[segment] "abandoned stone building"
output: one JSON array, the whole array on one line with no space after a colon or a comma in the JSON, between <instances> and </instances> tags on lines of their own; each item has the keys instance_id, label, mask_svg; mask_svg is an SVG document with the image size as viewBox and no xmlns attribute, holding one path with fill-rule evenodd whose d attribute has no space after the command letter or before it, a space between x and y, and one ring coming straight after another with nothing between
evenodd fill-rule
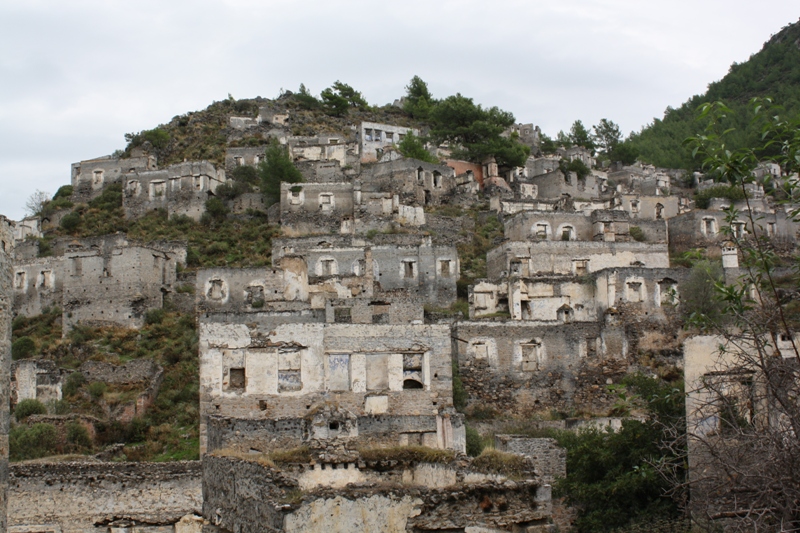
<instances>
[{"instance_id":1,"label":"abandoned stone building","mask_svg":"<svg viewBox=\"0 0 800 533\"><path fill-rule=\"evenodd\" d=\"M381 160L387 148L400 144L405 136L410 132L418 136L420 131L410 128L397 126L393 125L367 122L361 122L358 137L359 141L360 159L362 163L376 162Z\"/></svg>"},{"instance_id":2,"label":"abandoned stone building","mask_svg":"<svg viewBox=\"0 0 800 533\"><path fill-rule=\"evenodd\" d=\"M425 224L425 215L423 207L401 204L398 195L391 192L363 192L360 181L355 182L325 183L281 184L280 222L285 235L294 236L313 234L364 234L370 231L388 231L395 225L417 227Z\"/></svg>"},{"instance_id":3,"label":"abandoned stone building","mask_svg":"<svg viewBox=\"0 0 800 533\"><path fill-rule=\"evenodd\" d=\"M170 243L152 243L145 245L127 242L122 235L83 240L62 239L54 245L55 256L14 261L13 282L14 313L34 317L49 308L62 308L65 334L74 324L111 324L135 328L142 326L146 310L162 308L164 293L171 291L175 282L177 264L186 262L186 247Z\"/></svg>"},{"instance_id":4,"label":"abandoned stone building","mask_svg":"<svg viewBox=\"0 0 800 533\"><path fill-rule=\"evenodd\" d=\"M73 188L73 201L77 203L84 203L101 194L104 187L113 184L122 184L128 174L154 170L158 167L155 156L138 151L132 157L124 158L109 156L83 161L72 164L71 175L71 184Z\"/></svg>"},{"instance_id":5,"label":"abandoned stone building","mask_svg":"<svg viewBox=\"0 0 800 533\"><path fill-rule=\"evenodd\" d=\"M221 169L217 170L211 163L204 161L179 163L160 170L132 171L124 176L123 206L126 218L135 219L144 216L147 212L159 209L165 210L169 216L182 215L198 220L205 211L205 203L217 187L226 181L225 171Z\"/></svg>"},{"instance_id":6,"label":"abandoned stone building","mask_svg":"<svg viewBox=\"0 0 800 533\"><path fill-rule=\"evenodd\" d=\"M386 291L404 290L422 297L426 302L444 307L448 306L456 299L456 281L459 275L458 253L455 247L434 245L430 237L410 234L384 234L368 238L346 235L331 235L290 239L277 239L273 241L272 262L277 265L284 256L301 256L307 265L309 284L316 286L309 289L313 307L324 307L325 294L335 294L338 299Z\"/></svg>"}]
</instances>

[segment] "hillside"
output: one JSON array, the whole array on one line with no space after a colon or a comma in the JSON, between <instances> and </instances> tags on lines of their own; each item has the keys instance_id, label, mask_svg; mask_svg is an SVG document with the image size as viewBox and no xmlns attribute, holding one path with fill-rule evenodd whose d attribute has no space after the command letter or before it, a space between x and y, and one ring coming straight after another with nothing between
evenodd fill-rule
<instances>
[{"instance_id":1,"label":"hillside","mask_svg":"<svg viewBox=\"0 0 800 533\"><path fill-rule=\"evenodd\" d=\"M699 106L707 102L723 101L736 112L723 126L736 128L737 132L732 138L733 148L755 145L760 133L759 124L752 124L747 105L751 98L769 96L784 107L789 116L800 113L800 21L785 27L765 43L760 51L752 55L746 62L732 65L727 75L720 80L710 84L705 94L693 96L677 109L667 108L663 119L658 119L631 136L631 140L639 151L641 159L660 167L689 169L696 166L696 162L692 161L690 150L683 146L684 139L698 132L704 126L696 121L696 111Z\"/></svg>"}]
</instances>

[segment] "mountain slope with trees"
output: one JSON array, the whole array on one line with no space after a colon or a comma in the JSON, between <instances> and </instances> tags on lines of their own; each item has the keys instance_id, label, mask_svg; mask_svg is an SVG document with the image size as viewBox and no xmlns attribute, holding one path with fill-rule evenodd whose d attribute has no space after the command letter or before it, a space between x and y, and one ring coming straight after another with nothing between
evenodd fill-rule
<instances>
[{"instance_id":1,"label":"mountain slope with trees","mask_svg":"<svg viewBox=\"0 0 800 533\"><path fill-rule=\"evenodd\" d=\"M704 124L697 122L697 110L702 104L722 101L735 112L723 120L721 127L737 129L728 139L733 149L757 145L760 137L761 123L751 121L753 116L747 105L751 98L770 96L777 103L783 106L787 115L791 116L800 112L800 21L785 27L765 43L760 51L752 55L746 62L733 64L725 77L709 85L706 93L694 96L677 109L668 107L662 119L656 119L637 133L633 133L629 140L638 150L642 160L661 167L678 168L693 168L698 165L692 158L691 151L683 145L684 140L703 128Z\"/></svg>"}]
</instances>

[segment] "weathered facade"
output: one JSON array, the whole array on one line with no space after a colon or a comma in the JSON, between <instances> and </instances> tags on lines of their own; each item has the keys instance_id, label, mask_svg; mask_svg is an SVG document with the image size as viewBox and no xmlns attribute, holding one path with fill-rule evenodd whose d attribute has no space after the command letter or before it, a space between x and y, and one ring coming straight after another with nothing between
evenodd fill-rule
<instances>
[{"instance_id":1,"label":"weathered facade","mask_svg":"<svg viewBox=\"0 0 800 533\"><path fill-rule=\"evenodd\" d=\"M218 170L208 161L178 163L161 170L132 171L124 176L123 208L128 219L138 219L148 212L158 209L166 210L168 216L183 215L198 221L205 211L205 203L219 185L226 182L225 170Z\"/></svg>"}]
</instances>

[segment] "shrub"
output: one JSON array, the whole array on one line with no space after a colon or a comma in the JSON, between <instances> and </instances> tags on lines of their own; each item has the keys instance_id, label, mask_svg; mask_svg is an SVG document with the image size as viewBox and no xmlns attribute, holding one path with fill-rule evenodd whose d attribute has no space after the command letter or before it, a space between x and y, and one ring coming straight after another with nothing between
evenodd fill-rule
<instances>
[{"instance_id":1,"label":"shrub","mask_svg":"<svg viewBox=\"0 0 800 533\"><path fill-rule=\"evenodd\" d=\"M228 214L229 210L225 205L223 201L216 197L212 197L207 200L205 204L206 214L213 220L221 220Z\"/></svg>"},{"instance_id":2,"label":"shrub","mask_svg":"<svg viewBox=\"0 0 800 533\"><path fill-rule=\"evenodd\" d=\"M63 216L60 222L60 226L67 232L72 232L76 230L80 224L82 218L76 213L73 212Z\"/></svg>"},{"instance_id":3,"label":"shrub","mask_svg":"<svg viewBox=\"0 0 800 533\"><path fill-rule=\"evenodd\" d=\"M19 422L31 415L38 414L47 414L47 409L43 403L35 399L24 399L17 404L14 411L15 416Z\"/></svg>"},{"instance_id":4,"label":"shrub","mask_svg":"<svg viewBox=\"0 0 800 533\"><path fill-rule=\"evenodd\" d=\"M72 185L64 185L59 188L53 197L53 201L61 198L70 198L73 193L74 189Z\"/></svg>"},{"instance_id":5,"label":"shrub","mask_svg":"<svg viewBox=\"0 0 800 533\"><path fill-rule=\"evenodd\" d=\"M157 325L162 323L164 319L165 315L165 311L162 309L151 309L146 312L144 321L146 325Z\"/></svg>"},{"instance_id":6,"label":"shrub","mask_svg":"<svg viewBox=\"0 0 800 533\"><path fill-rule=\"evenodd\" d=\"M275 464L304 463L309 463L311 460L311 455L308 447L303 446L291 449L274 451L269 454L269 459Z\"/></svg>"},{"instance_id":7,"label":"shrub","mask_svg":"<svg viewBox=\"0 0 800 533\"><path fill-rule=\"evenodd\" d=\"M68 443L80 448L92 448L92 441L86 428L78 422L70 422L66 427L66 439Z\"/></svg>"},{"instance_id":8,"label":"shrub","mask_svg":"<svg viewBox=\"0 0 800 533\"><path fill-rule=\"evenodd\" d=\"M470 426L466 426L466 452L469 456L476 457L482 453L486 445L483 439L476 429Z\"/></svg>"},{"instance_id":9,"label":"shrub","mask_svg":"<svg viewBox=\"0 0 800 533\"><path fill-rule=\"evenodd\" d=\"M12 359L15 360L27 358L35 354L36 350L36 346L34 340L30 337L24 336L12 342Z\"/></svg>"},{"instance_id":10,"label":"shrub","mask_svg":"<svg viewBox=\"0 0 800 533\"><path fill-rule=\"evenodd\" d=\"M641 228L637 226L631 226L629 231L631 236L635 241L639 242L643 242L647 240L646 236Z\"/></svg>"},{"instance_id":11,"label":"shrub","mask_svg":"<svg viewBox=\"0 0 800 533\"><path fill-rule=\"evenodd\" d=\"M70 374L67 378L62 390L65 397L72 396L76 394L80 388L85 382L85 377L81 372L77 371Z\"/></svg>"},{"instance_id":12,"label":"shrub","mask_svg":"<svg viewBox=\"0 0 800 533\"><path fill-rule=\"evenodd\" d=\"M107 389L107 385L102 382L93 382L88 385L88 390L93 399L97 400L103 397Z\"/></svg>"},{"instance_id":13,"label":"shrub","mask_svg":"<svg viewBox=\"0 0 800 533\"><path fill-rule=\"evenodd\" d=\"M11 460L15 461L39 458L48 455L54 455L57 451L57 433L55 427L51 424L43 423L39 423L29 427L24 425L20 425L11 429L9 436L9 455Z\"/></svg>"},{"instance_id":14,"label":"shrub","mask_svg":"<svg viewBox=\"0 0 800 533\"><path fill-rule=\"evenodd\" d=\"M695 194L695 207L699 209L708 209L711 198L727 198L733 202L737 201L744 200L745 196L743 192L739 187L720 184L709 188Z\"/></svg>"}]
</instances>

